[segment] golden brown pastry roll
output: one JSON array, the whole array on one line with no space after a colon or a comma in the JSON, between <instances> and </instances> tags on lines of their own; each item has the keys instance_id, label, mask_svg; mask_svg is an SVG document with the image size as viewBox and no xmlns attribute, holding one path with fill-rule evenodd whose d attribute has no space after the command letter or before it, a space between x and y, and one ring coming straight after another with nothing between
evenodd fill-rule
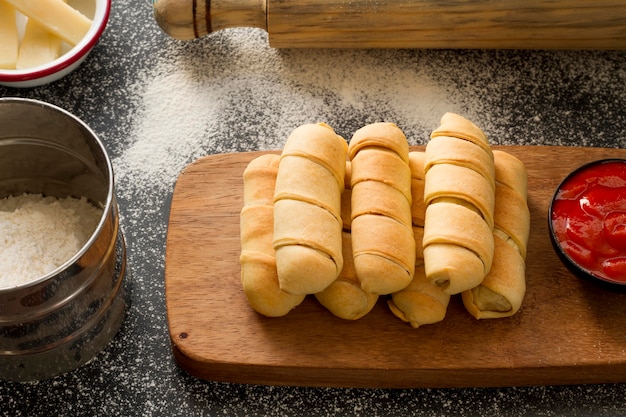
<instances>
[{"instance_id":1,"label":"golden brown pastry roll","mask_svg":"<svg viewBox=\"0 0 626 417\"><path fill-rule=\"evenodd\" d=\"M490 269L493 259L494 244L492 230L478 213L462 205L451 202L442 201L428 206L426 210L426 223L424 229L423 247L426 273L431 281L442 287L443 291L449 294L456 294L479 285Z\"/></svg>"},{"instance_id":2,"label":"golden brown pastry roll","mask_svg":"<svg viewBox=\"0 0 626 417\"><path fill-rule=\"evenodd\" d=\"M526 200L527 198L527 173L525 165L517 158L509 153L498 150L494 150L494 163L497 181L506 187L515 190Z\"/></svg>"},{"instance_id":3,"label":"golden brown pastry roll","mask_svg":"<svg viewBox=\"0 0 626 417\"><path fill-rule=\"evenodd\" d=\"M492 152L487 139L483 132L471 122L457 114L447 113L442 117L440 127L433 132L425 151L425 180L424 197L426 204L423 247L426 276L434 283L442 287L443 291L448 294L457 294L479 285L491 268L494 247L493 236L495 201L495 183L492 175L495 171ZM464 142L453 141L447 138L455 138Z\"/></svg>"},{"instance_id":4,"label":"golden brown pastry roll","mask_svg":"<svg viewBox=\"0 0 626 417\"><path fill-rule=\"evenodd\" d=\"M243 173L244 206L256 204L266 204L273 205L273 197L278 167L280 160L279 155L273 154L264 154L250 161Z\"/></svg>"},{"instance_id":5,"label":"golden brown pastry roll","mask_svg":"<svg viewBox=\"0 0 626 417\"><path fill-rule=\"evenodd\" d=\"M411 175L411 191L412 199L411 206L412 224L416 226L424 227L426 203L424 197L425 175L425 152L419 151L413 151L409 153L409 164Z\"/></svg>"},{"instance_id":6,"label":"golden brown pastry roll","mask_svg":"<svg viewBox=\"0 0 626 417\"><path fill-rule=\"evenodd\" d=\"M298 156L308 159L321 165L334 175L337 185L343 190L345 180L346 156L348 146L345 140L341 136L337 135L331 127L324 123L319 123L315 124L305 124L295 129L288 138L284 146L281 154L281 158L287 155ZM277 181L280 179L280 173Z\"/></svg>"},{"instance_id":7,"label":"golden brown pastry roll","mask_svg":"<svg viewBox=\"0 0 626 417\"><path fill-rule=\"evenodd\" d=\"M341 195L343 189L334 184L334 175L325 167L304 157L289 155L283 155L280 161L280 170L289 175L280 175L276 183L276 190L274 196L274 201L287 200L292 200L299 201L313 205L320 206L337 218L341 217ZM296 175L300 172L307 175Z\"/></svg>"},{"instance_id":8,"label":"golden brown pastry roll","mask_svg":"<svg viewBox=\"0 0 626 417\"><path fill-rule=\"evenodd\" d=\"M423 263L416 265L414 276L410 284L404 289L391 295L393 297L388 301L388 305L393 314L402 320L409 323L413 328L417 328L423 325L432 324L442 321L445 318L450 298L450 295L444 293L441 288L433 284L426 276Z\"/></svg>"},{"instance_id":9,"label":"golden brown pastry roll","mask_svg":"<svg viewBox=\"0 0 626 417\"><path fill-rule=\"evenodd\" d=\"M388 149L397 155L408 165L408 158L409 146L405 136L401 129L396 125L392 123L386 123L382 122L367 125L355 132L350 142L349 151L349 157L351 161L360 150L368 147Z\"/></svg>"},{"instance_id":10,"label":"golden brown pastry roll","mask_svg":"<svg viewBox=\"0 0 626 417\"><path fill-rule=\"evenodd\" d=\"M367 292L362 289L354 267L352 256L351 236L349 232L343 231L343 240L344 266L338 278L325 289L320 292L315 294L316 299L333 314L341 319L354 320L358 319L369 313L375 305L379 296L376 294Z\"/></svg>"},{"instance_id":11,"label":"golden brown pastry roll","mask_svg":"<svg viewBox=\"0 0 626 417\"><path fill-rule=\"evenodd\" d=\"M425 153L424 168L427 171L432 166L438 164L451 164L456 166L469 168L474 170L487 179L493 187L495 184L495 175L494 157L491 150L486 150L469 141L455 137L445 136L434 136L427 145L431 148L427 156Z\"/></svg>"},{"instance_id":12,"label":"golden brown pastry roll","mask_svg":"<svg viewBox=\"0 0 626 417\"><path fill-rule=\"evenodd\" d=\"M346 161L345 181L344 186L344 190L341 197L341 217L344 231L350 231L351 227L351 199L352 197L350 180L351 176L351 165L350 161Z\"/></svg>"},{"instance_id":13,"label":"golden brown pastry roll","mask_svg":"<svg viewBox=\"0 0 626 417\"><path fill-rule=\"evenodd\" d=\"M416 243L416 264L423 264L423 248L424 228L421 226L413 226L414 239Z\"/></svg>"},{"instance_id":14,"label":"golden brown pastry roll","mask_svg":"<svg viewBox=\"0 0 626 417\"><path fill-rule=\"evenodd\" d=\"M393 294L388 301L388 306L394 315L404 321L409 323L413 328L417 328L423 325L432 324L442 321L446 315L448 306L451 296L443 292L442 287L437 285L427 278L423 261L423 250L422 246L423 228L415 225L414 232L416 243L416 265L414 275L410 284L405 288Z\"/></svg>"},{"instance_id":15,"label":"golden brown pastry roll","mask_svg":"<svg viewBox=\"0 0 626 417\"><path fill-rule=\"evenodd\" d=\"M494 240L495 244L494 258L491 270L478 287L463 292L462 297L463 303L470 314L478 319L510 317L519 311L526 291L525 270L525 262L530 226L530 214L527 203L527 174L523 163L518 159L507 153L500 151L494 151L496 170L496 188Z\"/></svg>"},{"instance_id":16,"label":"golden brown pastry roll","mask_svg":"<svg viewBox=\"0 0 626 417\"><path fill-rule=\"evenodd\" d=\"M411 223L411 177L409 165L408 143L403 133L394 123L374 123L358 130L352 137L348 151L351 163L352 215L351 228L354 265L359 280L364 291L379 294L391 294L407 286L411 281L415 266L415 245Z\"/></svg>"},{"instance_id":17,"label":"golden brown pastry roll","mask_svg":"<svg viewBox=\"0 0 626 417\"><path fill-rule=\"evenodd\" d=\"M415 262L415 243L411 226L406 226L389 217L373 214L366 214L353 219L352 224L352 243L355 268L362 287L365 291L380 294L390 294L407 286L412 278Z\"/></svg>"},{"instance_id":18,"label":"golden brown pastry roll","mask_svg":"<svg viewBox=\"0 0 626 417\"><path fill-rule=\"evenodd\" d=\"M241 246L243 251L250 250L273 256L275 255L273 247L273 210L273 205L269 204L248 204L243 207L240 213L240 226Z\"/></svg>"},{"instance_id":19,"label":"golden brown pastry roll","mask_svg":"<svg viewBox=\"0 0 626 417\"><path fill-rule=\"evenodd\" d=\"M368 148L362 148L352 157L351 161L352 171L351 184L353 191L357 184L367 181L375 181L396 189L403 194L406 199L410 201L412 198L411 194L410 169L407 162L405 162L403 157L388 149L380 147L372 147Z\"/></svg>"},{"instance_id":20,"label":"golden brown pastry roll","mask_svg":"<svg viewBox=\"0 0 626 417\"><path fill-rule=\"evenodd\" d=\"M527 201L527 171L522 161L507 152L496 150L494 153L497 178L495 214L497 221L497 227L494 233L516 247L524 259L526 258L530 227L530 213ZM498 205L498 201L507 203Z\"/></svg>"},{"instance_id":21,"label":"golden brown pastry roll","mask_svg":"<svg viewBox=\"0 0 626 417\"><path fill-rule=\"evenodd\" d=\"M451 113L450 112L443 115L441 119L440 126L431 133L431 139L442 136L452 137L462 139L472 143L479 147L489 154L492 153L487 137L481 129L469 120L457 114Z\"/></svg>"},{"instance_id":22,"label":"golden brown pastry roll","mask_svg":"<svg viewBox=\"0 0 626 417\"><path fill-rule=\"evenodd\" d=\"M526 198L520 193L498 182L496 189L496 204L495 213L496 225L494 233L501 232L500 236L506 241L512 241L508 244L513 244L524 258L526 258L529 234L530 214Z\"/></svg>"},{"instance_id":23,"label":"golden brown pastry roll","mask_svg":"<svg viewBox=\"0 0 626 417\"><path fill-rule=\"evenodd\" d=\"M412 179L423 180L425 179L426 161L426 156L425 152L421 151L409 151L409 164L410 174Z\"/></svg>"},{"instance_id":24,"label":"golden brown pastry roll","mask_svg":"<svg viewBox=\"0 0 626 417\"><path fill-rule=\"evenodd\" d=\"M495 255L491 271L479 286L462 293L463 303L469 313L477 319L500 318L513 316L520 308L526 291L525 272L525 262L520 253L513 247L497 236L495 242Z\"/></svg>"},{"instance_id":25,"label":"golden brown pastry roll","mask_svg":"<svg viewBox=\"0 0 626 417\"><path fill-rule=\"evenodd\" d=\"M431 324L442 321L445 317L450 298L450 294L445 294L440 287L426 278L423 256L424 219L425 215L424 184L425 152L413 151L408 154L412 185L411 189L412 195L412 204L411 208L416 254L416 264L412 281L406 288L394 293L388 301L388 305L393 314L402 320L409 323L415 328L427 324Z\"/></svg>"},{"instance_id":26,"label":"golden brown pastry roll","mask_svg":"<svg viewBox=\"0 0 626 417\"><path fill-rule=\"evenodd\" d=\"M357 218L362 215L373 214L385 216L393 219L402 224L409 225L412 223L411 214L411 204L399 190L382 182L376 181L363 181L356 184L351 192L352 196L351 203L352 207L351 212L353 218Z\"/></svg>"},{"instance_id":27,"label":"golden brown pastry roll","mask_svg":"<svg viewBox=\"0 0 626 417\"><path fill-rule=\"evenodd\" d=\"M427 206L432 202L438 199L446 198L450 200L459 200L458 203L475 207L490 228L493 228L494 218L495 195L492 183L486 178L474 170L463 166L459 166L446 163L434 165L428 170L428 181L425 181L424 196L424 200Z\"/></svg>"},{"instance_id":28,"label":"golden brown pastry roll","mask_svg":"<svg viewBox=\"0 0 626 417\"><path fill-rule=\"evenodd\" d=\"M242 287L251 307L259 313L269 317L277 317L285 315L304 300L304 296L288 294L280 289L278 280L273 242L273 202L274 186L278 168L279 155L267 154L259 157L250 162L243 174L244 186L244 205L241 211L240 224L241 253L240 258Z\"/></svg>"},{"instance_id":29,"label":"golden brown pastry roll","mask_svg":"<svg viewBox=\"0 0 626 417\"><path fill-rule=\"evenodd\" d=\"M336 279L343 266L342 242L341 197L344 188L347 147L346 141L338 135L325 123L303 125L294 130L287 140L280 158L274 194L274 227L273 244L276 254L277 273L281 289L292 294L312 294L322 291Z\"/></svg>"},{"instance_id":30,"label":"golden brown pastry roll","mask_svg":"<svg viewBox=\"0 0 626 417\"><path fill-rule=\"evenodd\" d=\"M361 287L360 281L356 274L354 267L350 229L351 225L351 163L346 160L345 188L342 198L342 205L341 209L343 222L342 247L344 262L343 268L336 280L325 289L315 295L318 301L333 314L341 319L355 320L362 317L371 311L378 299L378 295L364 291Z\"/></svg>"}]
</instances>

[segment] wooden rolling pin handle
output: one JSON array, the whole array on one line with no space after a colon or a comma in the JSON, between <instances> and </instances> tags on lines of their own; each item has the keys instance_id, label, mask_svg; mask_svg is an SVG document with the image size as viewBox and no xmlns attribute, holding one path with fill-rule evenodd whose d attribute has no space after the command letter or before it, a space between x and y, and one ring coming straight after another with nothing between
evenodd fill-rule
<instances>
[{"instance_id":1,"label":"wooden rolling pin handle","mask_svg":"<svg viewBox=\"0 0 626 417\"><path fill-rule=\"evenodd\" d=\"M164 32L175 39L186 40L197 38L222 29L234 27L255 27L267 30L266 0L240 0L236 1L228 0L153 0L153 9L155 20Z\"/></svg>"}]
</instances>

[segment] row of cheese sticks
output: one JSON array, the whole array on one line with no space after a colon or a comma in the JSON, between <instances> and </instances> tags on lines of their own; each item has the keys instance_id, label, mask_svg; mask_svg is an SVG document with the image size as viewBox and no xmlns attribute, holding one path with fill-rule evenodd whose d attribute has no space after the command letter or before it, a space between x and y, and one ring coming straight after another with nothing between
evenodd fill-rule
<instances>
[{"instance_id":1,"label":"row of cheese sticks","mask_svg":"<svg viewBox=\"0 0 626 417\"><path fill-rule=\"evenodd\" d=\"M335 315L348 319L360 318L372 309L380 295L391 295L388 303L394 314L415 326L442 320L451 294L469 292L491 296L493 291L479 286L491 267L494 234L493 217L494 204L478 219L486 224L492 243L485 251L486 262L479 257L483 273L477 282L451 274L442 264L461 248L476 255L481 249L465 247L472 237L446 241L456 222L448 218L447 223L424 230L427 208L430 204L439 204L430 216L436 223L451 215L448 205L459 205L465 209L476 206L472 203L460 203L458 197L443 196L437 189L447 181L436 181L434 186L426 187L426 171L442 162L427 152L410 152L406 139L398 127L389 123L375 123L357 131L348 145L325 124L301 126L291 135L281 155L265 155L251 162L244 173L244 207L241 212L242 280L244 290L252 307L266 316L283 316L301 302L307 294L312 294ZM425 270L424 249L430 246L436 249L430 275ZM520 306L510 306L506 313L500 310L499 315L514 314ZM491 157L494 185L491 194L495 194L495 168ZM455 115L447 115L442 119L465 120ZM449 255L440 253L447 246L452 248Z\"/></svg>"}]
</instances>

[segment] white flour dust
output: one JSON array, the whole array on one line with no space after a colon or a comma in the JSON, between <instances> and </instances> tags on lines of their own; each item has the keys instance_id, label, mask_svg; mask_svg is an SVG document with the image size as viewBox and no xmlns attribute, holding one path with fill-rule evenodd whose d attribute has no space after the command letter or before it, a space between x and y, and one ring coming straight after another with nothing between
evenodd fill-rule
<instances>
[{"instance_id":1,"label":"white flour dust","mask_svg":"<svg viewBox=\"0 0 626 417\"><path fill-rule=\"evenodd\" d=\"M227 47L216 51L205 43L174 43L159 57L158 64L131 88L130 94L136 97L138 109L127 148L122 156L113 161L123 192L133 193L139 190L167 193L183 168L195 159L208 154L274 149L280 149L290 132L301 124L324 121L347 140L356 129L368 123L379 121L395 122L404 130L411 144L424 143L430 130L437 126L441 115L448 111L460 111L460 106L449 92L452 86L440 76L438 65L426 63L418 60L394 61L392 52L357 50L353 51L277 50L269 47L264 36L256 30L230 30Z\"/></svg>"},{"instance_id":2,"label":"white flour dust","mask_svg":"<svg viewBox=\"0 0 626 417\"><path fill-rule=\"evenodd\" d=\"M29 282L51 272L73 257L85 244L94 232L102 215L102 210L90 204L85 198L79 199L69 197L60 199L50 196L45 197L40 194L24 194L0 199L0 288L7 288Z\"/></svg>"}]
</instances>

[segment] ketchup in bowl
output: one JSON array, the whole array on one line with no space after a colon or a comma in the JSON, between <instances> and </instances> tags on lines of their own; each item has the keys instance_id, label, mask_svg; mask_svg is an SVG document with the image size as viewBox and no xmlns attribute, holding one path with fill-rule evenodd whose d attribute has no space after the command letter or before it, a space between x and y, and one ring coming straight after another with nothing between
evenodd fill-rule
<instances>
[{"instance_id":1,"label":"ketchup in bowl","mask_svg":"<svg viewBox=\"0 0 626 417\"><path fill-rule=\"evenodd\" d=\"M558 255L566 266L578 276L597 280L626 289L626 160L616 159L607 159L584 165L567 176L556 190L550 209L550 229L552 242Z\"/></svg>"}]
</instances>

